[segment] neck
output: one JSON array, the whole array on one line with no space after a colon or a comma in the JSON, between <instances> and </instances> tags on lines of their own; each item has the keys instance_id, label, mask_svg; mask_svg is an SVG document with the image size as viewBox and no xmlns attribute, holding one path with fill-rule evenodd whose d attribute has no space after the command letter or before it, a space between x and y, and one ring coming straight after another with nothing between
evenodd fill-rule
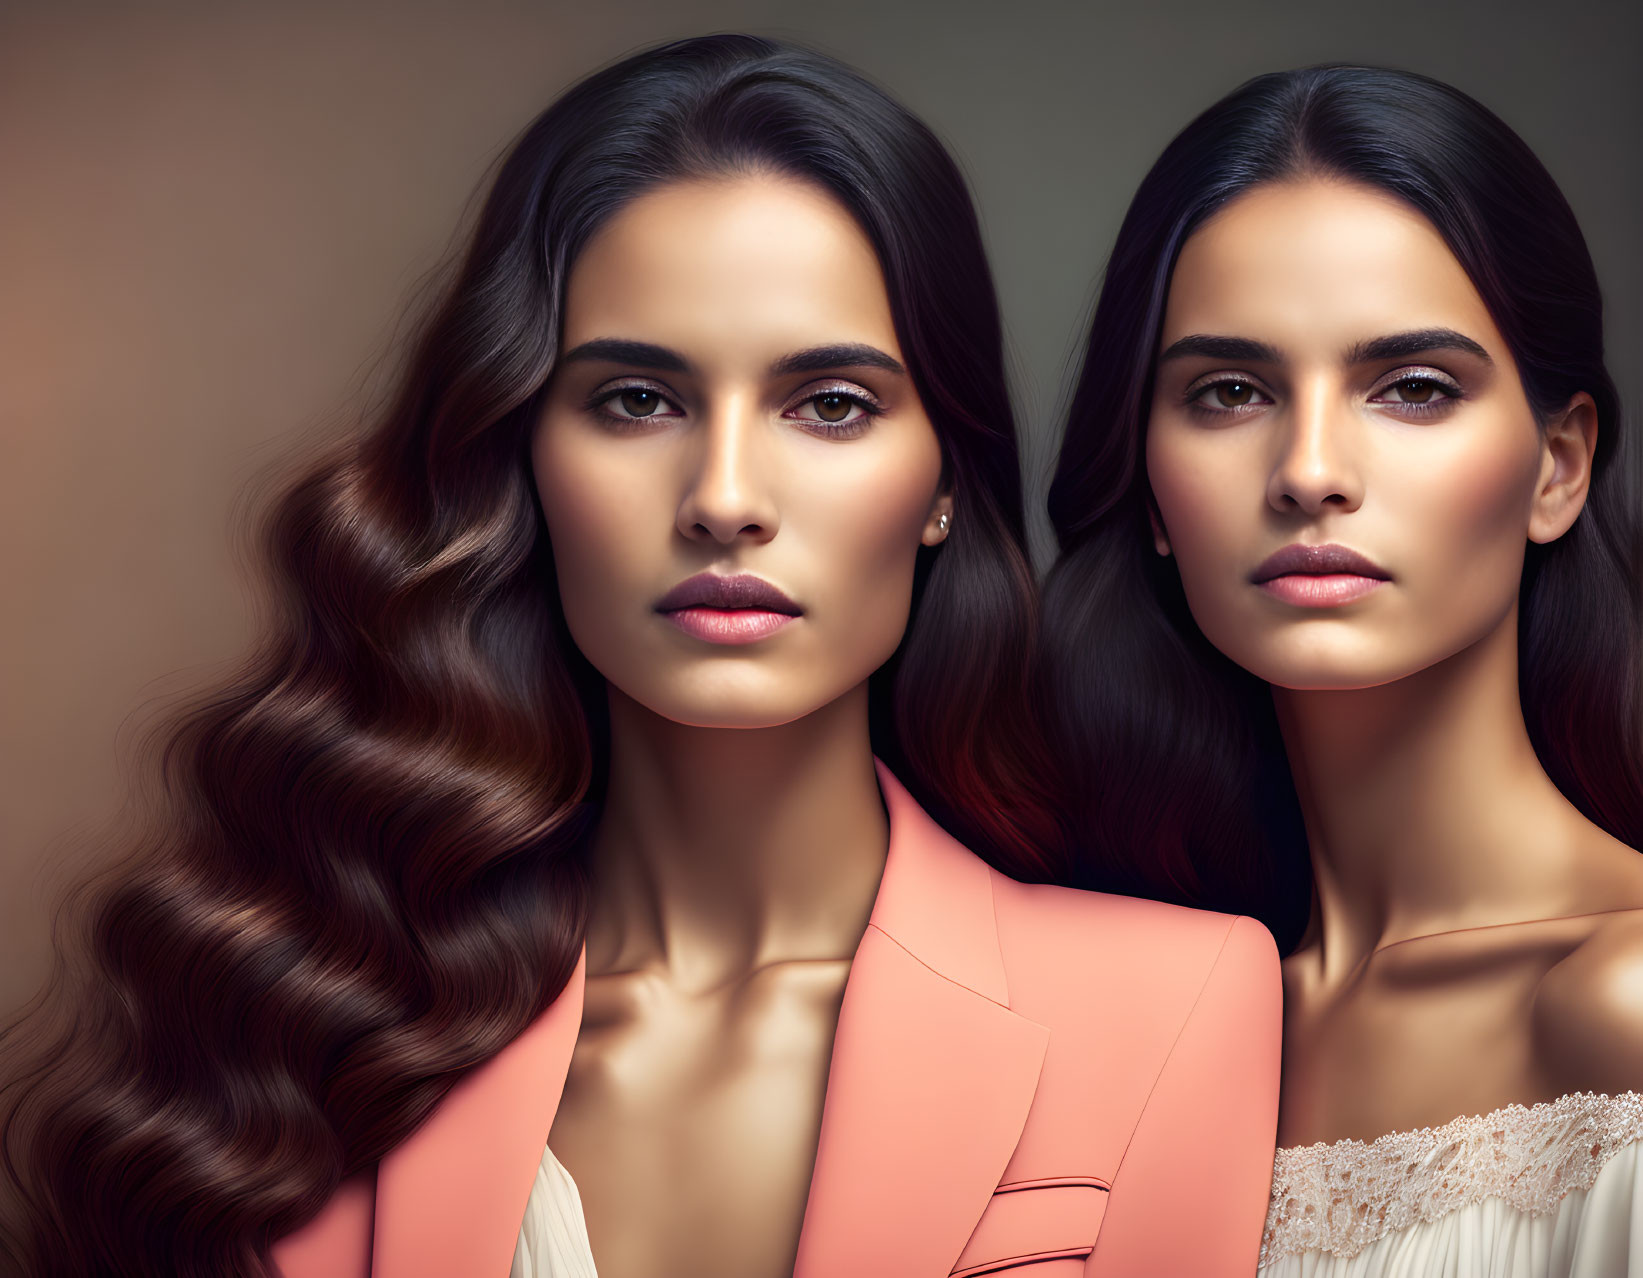
<instances>
[{"instance_id":1,"label":"neck","mask_svg":"<svg viewBox=\"0 0 1643 1278\"><path fill-rule=\"evenodd\" d=\"M1484 639L1444 661L1389 685L1346 691L1299 691L1274 688L1274 699L1306 826L1314 871L1315 907L1302 949L1316 953L1324 978L1345 978L1379 948L1410 937L1560 914L1571 877L1566 870L1579 817L1544 773L1529 741L1517 692L1516 610Z\"/></svg>"},{"instance_id":2,"label":"neck","mask_svg":"<svg viewBox=\"0 0 1643 1278\"><path fill-rule=\"evenodd\" d=\"M610 690L611 760L605 808L593 841L593 898L587 933L590 975L659 964L686 988L712 988L770 963L798 959L838 959L852 956L872 910L888 849L888 824L872 764L865 684L815 712L788 724L756 730L684 726L655 714L614 689Z\"/></svg>"}]
</instances>

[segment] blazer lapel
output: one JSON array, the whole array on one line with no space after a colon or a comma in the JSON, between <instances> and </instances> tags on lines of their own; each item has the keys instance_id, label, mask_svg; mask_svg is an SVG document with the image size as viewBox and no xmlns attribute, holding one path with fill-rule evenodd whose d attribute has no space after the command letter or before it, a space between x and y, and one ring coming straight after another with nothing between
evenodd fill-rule
<instances>
[{"instance_id":1,"label":"blazer lapel","mask_svg":"<svg viewBox=\"0 0 1643 1278\"><path fill-rule=\"evenodd\" d=\"M1049 1036L1047 1028L1011 1012L992 908L991 870L932 821L881 763L877 773L890 818L890 848L874 909L848 976L833 1048L820 1136L795 1267L795 1278L853 1278L874 1273L933 1278L949 1273L988 1203L1024 1128ZM372 1278L441 1278L508 1273L531 1186L559 1103L583 1015L585 952L561 995L519 1037L455 1086L420 1129L382 1159L377 1175Z\"/></svg>"},{"instance_id":2,"label":"blazer lapel","mask_svg":"<svg viewBox=\"0 0 1643 1278\"><path fill-rule=\"evenodd\" d=\"M797 1256L794 1278L843 1278L870 1272L914 1277L948 1275L991 1197L1019 1139L1033 1098L1048 1039L1048 1029L1011 1012L997 937L989 869L936 825L880 763L879 779L890 817L890 849L878 898L848 978L833 1049L818 1151Z\"/></svg>"},{"instance_id":3,"label":"blazer lapel","mask_svg":"<svg viewBox=\"0 0 1643 1278\"><path fill-rule=\"evenodd\" d=\"M420 1128L382 1159L378 1173L372 1261L372 1278L449 1278L453 1275L504 1275L508 1274L526 1203L560 1099L582 1017L586 957L585 951L561 994L523 1033L457 1084Z\"/></svg>"}]
</instances>

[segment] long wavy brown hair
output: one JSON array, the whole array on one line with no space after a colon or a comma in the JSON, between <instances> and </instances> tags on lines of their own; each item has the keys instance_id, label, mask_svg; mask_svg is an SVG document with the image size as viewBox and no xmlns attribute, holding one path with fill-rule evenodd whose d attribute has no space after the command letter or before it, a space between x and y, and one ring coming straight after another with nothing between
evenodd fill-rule
<instances>
[{"instance_id":1,"label":"long wavy brown hair","mask_svg":"<svg viewBox=\"0 0 1643 1278\"><path fill-rule=\"evenodd\" d=\"M276 502L262 532L276 603L268 632L239 676L165 725L156 754L164 804L108 878L75 896L63 917L84 939L62 944L52 982L7 1030L2 1047L6 1241L16 1264L33 1274L269 1275L269 1245L314 1217L343 1178L374 1163L418 1126L462 1075L498 1052L558 996L578 956L588 905L585 838L599 810L605 749L604 686L567 635L527 447L556 355L565 275L588 236L629 200L664 181L748 169L776 170L822 186L853 212L878 251L899 338L939 438L961 518L943 546L920 551L912 619L898 654L872 681L874 747L955 835L1017 877L1053 877L1060 835L1035 788L1045 769L1026 711L1034 604L997 306L974 211L960 174L932 133L872 84L829 58L747 37L719 36L659 46L577 84L527 129L500 167L453 281L412 344L397 390L379 420L317 461Z\"/></svg>"}]
</instances>

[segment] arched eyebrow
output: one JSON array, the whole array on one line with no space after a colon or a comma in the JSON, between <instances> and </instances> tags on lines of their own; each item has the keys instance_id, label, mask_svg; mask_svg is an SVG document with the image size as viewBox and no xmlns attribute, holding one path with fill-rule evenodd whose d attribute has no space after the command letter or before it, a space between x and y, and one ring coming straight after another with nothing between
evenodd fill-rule
<instances>
[{"instance_id":1,"label":"arched eyebrow","mask_svg":"<svg viewBox=\"0 0 1643 1278\"><path fill-rule=\"evenodd\" d=\"M627 339L602 338L590 340L572 349L561 358L561 363L593 362L598 361L630 365L663 371L684 373L691 371L690 363L677 352L659 345Z\"/></svg>"},{"instance_id":2,"label":"arched eyebrow","mask_svg":"<svg viewBox=\"0 0 1643 1278\"><path fill-rule=\"evenodd\" d=\"M1282 363L1282 354L1277 348L1251 339L1203 334L1184 336L1159 355L1159 364L1182 358L1198 356L1243 363Z\"/></svg>"},{"instance_id":3,"label":"arched eyebrow","mask_svg":"<svg viewBox=\"0 0 1643 1278\"><path fill-rule=\"evenodd\" d=\"M1347 353L1347 363L1354 364L1389 359L1400 359L1430 351L1450 350L1471 354L1492 365L1492 359L1479 343L1452 329L1439 327L1411 331L1384 336L1355 344Z\"/></svg>"},{"instance_id":4,"label":"arched eyebrow","mask_svg":"<svg viewBox=\"0 0 1643 1278\"><path fill-rule=\"evenodd\" d=\"M831 369L873 367L898 375L906 373L903 365L891 355L873 346L860 343L841 343L808 348L781 357L770 365L770 373L775 376L824 371ZM629 339L598 338L579 345L561 357L561 363L609 362L670 372L688 373L694 370L688 360L678 352L663 346Z\"/></svg>"},{"instance_id":5,"label":"arched eyebrow","mask_svg":"<svg viewBox=\"0 0 1643 1278\"><path fill-rule=\"evenodd\" d=\"M778 359L770 366L772 375L780 376L798 373L818 372L836 368L851 368L870 367L901 375L905 372L903 365L888 353L867 344L849 343L821 346L798 351Z\"/></svg>"},{"instance_id":6,"label":"arched eyebrow","mask_svg":"<svg viewBox=\"0 0 1643 1278\"><path fill-rule=\"evenodd\" d=\"M1345 359L1348 364L1403 358L1431 351L1451 350L1471 354L1490 364L1493 360L1478 342L1451 328L1435 327L1382 336L1356 343L1346 353ZM1277 347L1250 339L1216 335L1196 334L1181 338L1159 355L1159 364L1176 359L1195 356L1245 363L1282 363L1284 355Z\"/></svg>"}]
</instances>

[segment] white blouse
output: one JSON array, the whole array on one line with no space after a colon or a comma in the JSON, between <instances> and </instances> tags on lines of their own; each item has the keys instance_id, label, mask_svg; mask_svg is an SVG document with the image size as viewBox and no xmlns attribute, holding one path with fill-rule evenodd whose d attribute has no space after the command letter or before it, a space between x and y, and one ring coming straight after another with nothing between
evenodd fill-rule
<instances>
[{"instance_id":1,"label":"white blouse","mask_svg":"<svg viewBox=\"0 0 1643 1278\"><path fill-rule=\"evenodd\" d=\"M526 1206L509 1278L597 1278L578 1190L572 1177L546 1146Z\"/></svg>"},{"instance_id":2,"label":"white blouse","mask_svg":"<svg viewBox=\"0 0 1643 1278\"><path fill-rule=\"evenodd\" d=\"M1581 1093L1527 1107L1515 1104L1482 1116L1460 1117L1440 1127L1388 1134L1368 1144L1351 1139L1277 1151L1273 1191L1260 1257L1261 1278L1643 1278L1643 1094L1629 1092L1614 1097Z\"/></svg>"}]
</instances>

